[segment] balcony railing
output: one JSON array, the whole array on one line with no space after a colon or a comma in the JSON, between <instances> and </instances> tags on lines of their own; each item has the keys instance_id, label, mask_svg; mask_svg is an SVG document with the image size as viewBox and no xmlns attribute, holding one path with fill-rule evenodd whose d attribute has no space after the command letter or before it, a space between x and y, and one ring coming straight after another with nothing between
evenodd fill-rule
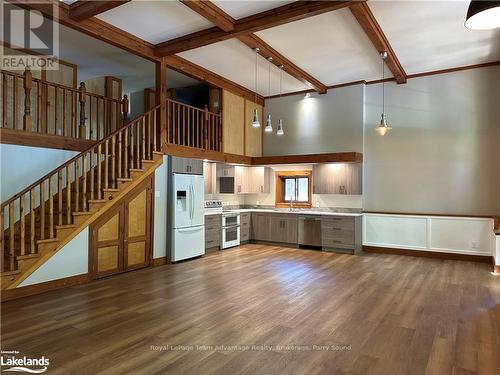
<instances>
[{"instance_id":1,"label":"balcony railing","mask_svg":"<svg viewBox=\"0 0 500 375\"><path fill-rule=\"evenodd\" d=\"M167 143L215 151L222 151L222 126L221 115L209 112L207 108L203 109L188 105L169 99L167 99Z\"/></svg>"}]
</instances>

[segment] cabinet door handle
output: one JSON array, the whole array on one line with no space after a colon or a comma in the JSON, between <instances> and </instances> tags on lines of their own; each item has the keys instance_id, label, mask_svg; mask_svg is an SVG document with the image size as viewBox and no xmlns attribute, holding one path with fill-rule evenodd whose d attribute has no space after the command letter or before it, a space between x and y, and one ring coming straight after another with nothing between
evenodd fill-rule
<instances>
[{"instance_id":1,"label":"cabinet door handle","mask_svg":"<svg viewBox=\"0 0 500 375\"><path fill-rule=\"evenodd\" d=\"M260 188L261 194L263 191L263 187L261 184Z\"/></svg>"}]
</instances>

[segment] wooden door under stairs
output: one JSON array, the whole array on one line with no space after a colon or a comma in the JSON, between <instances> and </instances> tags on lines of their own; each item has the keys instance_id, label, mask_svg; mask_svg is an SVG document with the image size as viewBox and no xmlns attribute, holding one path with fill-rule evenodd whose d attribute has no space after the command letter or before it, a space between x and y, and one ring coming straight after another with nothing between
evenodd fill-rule
<instances>
[{"instance_id":1,"label":"wooden door under stairs","mask_svg":"<svg viewBox=\"0 0 500 375\"><path fill-rule=\"evenodd\" d=\"M152 193L154 185L154 177L152 176L128 194L117 206L90 226L90 236L89 268L92 279L128 271L149 266L151 261L152 247Z\"/></svg>"}]
</instances>

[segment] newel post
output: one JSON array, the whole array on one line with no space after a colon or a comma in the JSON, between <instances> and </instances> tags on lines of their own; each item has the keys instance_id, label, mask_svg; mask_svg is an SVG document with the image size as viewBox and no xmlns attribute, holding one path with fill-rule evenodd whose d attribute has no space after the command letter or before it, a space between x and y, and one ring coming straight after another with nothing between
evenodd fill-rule
<instances>
[{"instance_id":1,"label":"newel post","mask_svg":"<svg viewBox=\"0 0 500 375\"><path fill-rule=\"evenodd\" d=\"M79 89L80 115L80 138L85 140L86 136L86 127L85 122L86 118L85 114L86 114L85 108L86 96L86 90L85 83L81 81Z\"/></svg>"},{"instance_id":2,"label":"newel post","mask_svg":"<svg viewBox=\"0 0 500 375\"><path fill-rule=\"evenodd\" d=\"M29 68L26 68L23 75L23 85L25 96L24 108L23 127L24 130L30 132L32 131L31 106L31 98L32 78L32 74Z\"/></svg>"},{"instance_id":3,"label":"newel post","mask_svg":"<svg viewBox=\"0 0 500 375\"><path fill-rule=\"evenodd\" d=\"M129 100L127 95L124 95L122 101L122 122L124 126L125 124L128 116L129 110Z\"/></svg>"}]
</instances>

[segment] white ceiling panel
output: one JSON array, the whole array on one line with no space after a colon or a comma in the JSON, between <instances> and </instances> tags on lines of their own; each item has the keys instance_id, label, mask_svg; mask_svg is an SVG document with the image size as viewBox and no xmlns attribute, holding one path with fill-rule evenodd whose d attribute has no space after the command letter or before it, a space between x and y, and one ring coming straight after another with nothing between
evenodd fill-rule
<instances>
[{"instance_id":1,"label":"white ceiling panel","mask_svg":"<svg viewBox=\"0 0 500 375\"><path fill-rule=\"evenodd\" d=\"M98 18L147 41L155 44L207 28L214 25L178 1L165 0L161 1L155 1L135 0L112 9L97 16Z\"/></svg>"},{"instance_id":2,"label":"white ceiling panel","mask_svg":"<svg viewBox=\"0 0 500 375\"><path fill-rule=\"evenodd\" d=\"M500 30L472 31L465 28L464 23L469 1L370 1L369 5L405 70L409 74L488 62L500 60Z\"/></svg>"},{"instance_id":3,"label":"white ceiling panel","mask_svg":"<svg viewBox=\"0 0 500 375\"><path fill-rule=\"evenodd\" d=\"M256 34L294 63L326 85L332 85L361 80L372 80L381 78L381 62L378 53L351 13L348 9L342 9L259 32ZM389 71L385 76L392 76Z\"/></svg>"},{"instance_id":4,"label":"white ceiling panel","mask_svg":"<svg viewBox=\"0 0 500 375\"><path fill-rule=\"evenodd\" d=\"M286 1L278 0L264 1L256 0L250 1L219 0L212 2L231 16L236 19L242 18L248 16L258 13L290 3L295 1Z\"/></svg>"},{"instance_id":5,"label":"white ceiling panel","mask_svg":"<svg viewBox=\"0 0 500 375\"><path fill-rule=\"evenodd\" d=\"M255 53L245 45L236 39L232 39L181 53L180 56L192 62L235 82L251 90L255 90ZM258 59L258 79L257 92L262 95L268 96L268 68L269 66L267 60L259 56ZM309 87L286 73L283 73L283 78L282 87L283 93L309 89ZM280 69L273 65L271 66L271 95L279 94L280 73Z\"/></svg>"}]
</instances>

